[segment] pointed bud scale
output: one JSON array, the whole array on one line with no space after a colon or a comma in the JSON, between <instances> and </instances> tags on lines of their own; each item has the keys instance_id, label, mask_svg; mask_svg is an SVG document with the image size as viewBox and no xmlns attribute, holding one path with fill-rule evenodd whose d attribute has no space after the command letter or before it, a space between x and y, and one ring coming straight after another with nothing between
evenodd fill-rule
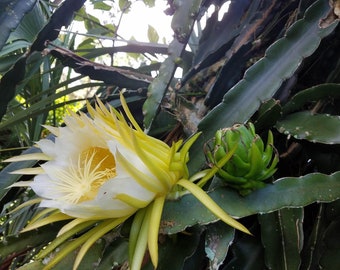
<instances>
[{"instance_id":1,"label":"pointed bud scale","mask_svg":"<svg viewBox=\"0 0 340 270\"><path fill-rule=\"evenodd\" d=\"M260 136L256 134L254 125L251 123L246 124L248 125L237 124L229 128L225 128L217 131L213 140L209 141L206 145L206 156L210 166L213 167L232 149L237 145L236 151L228 162L218 170L217 175L233 188L238 190L241 195L246 195L255 190L264 186L265 185L264 181L271 177L277 169L276 166L278 162L278 155L276 150L273 145L273 135L269 130L267 143L266 146Z\"/></svg>"}]
</instances>

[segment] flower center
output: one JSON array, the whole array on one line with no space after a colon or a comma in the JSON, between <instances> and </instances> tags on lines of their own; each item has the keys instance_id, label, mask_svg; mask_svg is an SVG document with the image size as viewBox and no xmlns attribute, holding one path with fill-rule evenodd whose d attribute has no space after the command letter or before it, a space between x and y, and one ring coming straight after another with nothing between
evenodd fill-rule
<instances>
[{"instance_id":1,"label":"flower center","mask_svg":"<svg viewBox=\"0 0 340 270\"><path fill-rule=\"evenodd\" d=\"M83 171L82 177L80 185L78 192L79 192L77 203L88 200L94 199L97 194L99 189L107 180L116 176L116 166L115 159L113 155L108 149L99 147L92 147L87 149L80 154L79 161L79 169Z\"/></svg>"}]
</instances>

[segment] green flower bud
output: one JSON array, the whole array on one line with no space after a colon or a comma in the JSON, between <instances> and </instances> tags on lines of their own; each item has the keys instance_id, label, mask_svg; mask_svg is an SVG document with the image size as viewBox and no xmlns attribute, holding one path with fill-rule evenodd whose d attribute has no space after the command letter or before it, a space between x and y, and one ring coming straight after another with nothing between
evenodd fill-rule
<instances>
[{"instance_id":1,"label":"green flower bud","mask_svg":"<svg viewBox=\"0 0 340 270\"><path fill-rule=\"evenodd\" d=\"M255 126L251 123L246 124L248 125L237 124L230 128L221 129L216 132L215 137L206 146L206 156L210 166L213 167L232 149L237 145L237 147L232 157L222 166L218 170L217 175L226 182L229 186L238 190L241 195L246 195L254 190L262 187L265 185L264 181L271 177L277 169L276 166L279 160L277 152L273 144L273 136L270 130L268 134L267 144L265 145L260 136L255 133Z\"/></svg>"}]
</instances>

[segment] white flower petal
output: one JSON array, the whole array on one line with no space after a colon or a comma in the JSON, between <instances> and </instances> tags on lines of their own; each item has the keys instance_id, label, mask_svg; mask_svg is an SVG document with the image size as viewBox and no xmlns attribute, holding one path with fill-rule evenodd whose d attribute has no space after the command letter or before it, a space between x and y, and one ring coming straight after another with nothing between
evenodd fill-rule
<instances>
[{"instance_id":1,"label":"white flower petal","mask_svg":"<svg viewBox=\"0 0 340 270\"><path fill-rule=\"evenodd\" d=\"M55 145L53 141L48 139L43 139L35 143L38 145L42 152L51 157L55 157L56 156Z\"/></svg>"},{"instance_id":2,"label":"white flower petal","mask_svg":"<svg viewBox=\"0 0 340 270\"><path fill-rule=\"evenodd\" d=\"M135 198L142 201L147 201L151 202L154 198L156 194L153 193L144 188L140 185L133 179L130 177L120 178L122 177L118 176L113 179L106 182L100 189L97 196L99 204L102 204L106 202L110 203L109 202L119 194L125 194Z\"/></svg>"},{"instance_id":3,"label":"white flower petal","mask_svg":"<svg viewBox=\"0 0 340 270\"><path fill-rule=\"evenodd\" d=\"M156 181L157 181L156 177L154 176L139 157L129 149L124 146L116 141L108 141L108 145L110 150L112 153L116 153L117 151L127 160L131 163L132 163L135 168L145 174ZM119 166L117 166L117 175L119 175L122 173L121 169L123 169Z\"/></svg>"},{"instance_id":4,"label":"white flower petal","mask_svg":"<svg viewBox=\"0 0 340 270\"><path fill-rule=\"evenodd\" d=\"M41 174L43 175L37 175L34 179L34 180L30 185L34 192L39 196L46 199L57 199L64 195L64 194L57 189L54 181L46 174Z\"/></svg>"}]
</instances>

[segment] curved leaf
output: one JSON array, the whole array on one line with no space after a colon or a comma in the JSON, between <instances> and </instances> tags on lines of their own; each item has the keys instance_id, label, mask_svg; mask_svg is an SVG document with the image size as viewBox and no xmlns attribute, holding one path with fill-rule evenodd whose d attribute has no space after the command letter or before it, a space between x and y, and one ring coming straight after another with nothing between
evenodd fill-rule
<instances>
[{"instance_id":1,"label":"curved leaf","mask_svg":"<svg viewBox=\"0 0 340 270\"><path fill-rule=\"evenodd\" d=\"M260 131L271 128L277 121L277 120L281 118L282 113L282 109L280 105L279 101L278 101L274 99L271 99L261 104L260 108L254 116L253 121L255 127L257 131Z\"/></svg>"},{"instance_id":2,"label":"curved leaf","mask_svg":"<svg viewBox=\"0 0 340 270\"><path fill-rule=\"evenodd\" d=\"M54 48L48 51L50 54L57 58L62 62L64 66L70 66L74 71L83 75L88 76L92 79L102 81L108 84L113 84L123 88L133 89L146 88L149 84L152 78L149 76L135 72L132 70L108 66L98 63L93 62L87 59L77 55L71 51L51 44Z\"/></svg>"},{"instance_id":3,"label":"curved leaf","mask_svg":"<svg viewBox=\"0 0 340 270\"><path fill-rule=\"evenodd\" d=\"M263 257L263 248L260 242L256 238L243 235L231 246L231 252L232 250L233 257L227 265L222 270L233 270L237 269L248 270L261 270L265 269Z\"/></svg>"},{"instance_id":4,"label":"curved leaf","mask_svg":"<svg viewBox=\"0 0 340 270\"><path fill-rule=\"evenodd\" d=\"M239 218L256 214L262 214L269 213L284 208L290 208L303 207L315 202L330 202L340 198L340 171L331 175L327 175L319 173L314 173L299 177L288 177L279 179L272 184L267 185L266 187L255 191L246 197L242 197L235 191L228 188L219 188L209 193L210 197L223 209L232 216ZM171 234L182 231L187 227L197 224L205 224L214 222L218 219L198 201L194 196L189 194L176 201L167 201L164 208L162 222L162 232ZM178 213L184 213L179 216Z\"/></svg>"},{"instance_id":5,"label":"curved leaf","mask_svg":"<svg viewBox=\"0 0 340 270\"><path fill-rule=\"evenodd\" d=\"M6 113L8 103L15 95L15 93L16 85L24 79L25 73L25 67L27 59L27 56L22 56L24 57L20 57L14 65L11 70L10 70L1 78L0 83L0 93L1 97L0 104L0 121L5 113Z\"/></svg>"},{"instance_id":6,"label":"curved leaf","mask_svg":"<svg viewBox=\"0 0 340 270\"><path fill-rule=\"evenodd\" d=\"M287 135L291 135L298 139L305 139L309 141L314 142L329 144L340 144L340 117L327 114L313 114L308 111L302 111L304 112L299 112L288 115L285 119L277 122L276 127L278 131Z\"/></svg>"},{"instance_id":7,"label":"curved leaf","mask_svg":"<svg viewBox=\"0 0 340 270\"><path fill-rule=\"evenodd\" d=\"M299 66L304 58L310 55L317 49L322 38L331 33L335 28L337 23L332 24L329 28L321 29L319 26L319 22L329 10L329 4L325 1L319 0L307 10L304 18L298 21L289 28L285 37L281 38L267 49L265 56L246 71L244 78L225 94L223 101L210 112L206 116L198 125L198 130L203 132L202 136L198 139L191 152L196 164L202 164L204 157L201 155L203 143L213 137L214 134L217 129L230 126L238 122L242 123L248 120L256 111L262 102L272 97L279 88L284 80L292 76Z\"/></svg>"},{"instance_id":8,"label":"curved leaf","mask_svg":"<svg viewBox=\"0 0 340 270\"><path fill-rule=\"evenodd\" d=\"M11 31L15 29L19 24L24 15L28 12L33 8L37 1L38 0L2 0L0 3L0 23L1 27L0 36L0 50L2 49L6 42L9 36Z\"/></svg>"},{"instance_id":9,"label":"curved leaf","mask_svg":"<svg viewBox=\"0 0 340 270\"><path fill-rule=\"evenodd\" d=\"M334 221L330 224L325 232L323 241L325 245L324 246L320 260L319 265L320 269L334 270L338 269L338 268L340 264L340 251L339 253L340 247L339 239L340 235L340 231L339 228L340 224L340 220L339 219Z\"/></svg>"},{"instance_id":10,"label":"curved leaf","mask_svg":"<svg viewBox=\"0 0 340 270\"><path fill-rule=\"evenodd\" d=\"M207 227L205 243L205 252L210 261L210 268L208 269L214 270L218 270L221 265L225 259L227 255L229 248L233 241L235 234L235 229L229 226L222 222L218 222L213 224L212 224Z\"/></svg>"},{"instance_id":11,"label":"curved leaf","mask_svg":"<svg viewBox=\"0 0 340 270\"><path fill-rule=\"evenodd\" d=\"M308 102L317 101L321 99L334 98L340 98L340 84L332 83L327 83L329 84L324 84L315 86L304 90L299 92L291 98L291 100L284 105L283 108L283 114L287 114L301 108L302 107Z\"/></svg>"},{"instance_id":12,"label":"curved leaf","mask_svg":"<svg viewBox=\"0 0 340 270\"><path fill-rule=\"evenodd\" d=\"M49 21L39 33L33 43L31 47L31 51L42 51L45 47L45 42L54 40L58 37L60 30L63 26L67 27L70 23L72 21L74 12L80 9L83 5L86 0L67 0L62 3L58 9L54 12Z\"/></svg>"},{"instance_id":13,"label":"curved leaf","mask_svg":"<svg viewBox=\"0 0 340 270\"><path fill-rule=\"evenodd\" d=\"M300 208L292 208L288 209L283 209L276 212L258 216L261 226L261 236L264 249L265 262L268 269L282 269L286 270L295 269L299 269L301 261L300 254L303 244L304 237L303 232L303 224L304 210Z\"/></svg>"}]
</instances>

